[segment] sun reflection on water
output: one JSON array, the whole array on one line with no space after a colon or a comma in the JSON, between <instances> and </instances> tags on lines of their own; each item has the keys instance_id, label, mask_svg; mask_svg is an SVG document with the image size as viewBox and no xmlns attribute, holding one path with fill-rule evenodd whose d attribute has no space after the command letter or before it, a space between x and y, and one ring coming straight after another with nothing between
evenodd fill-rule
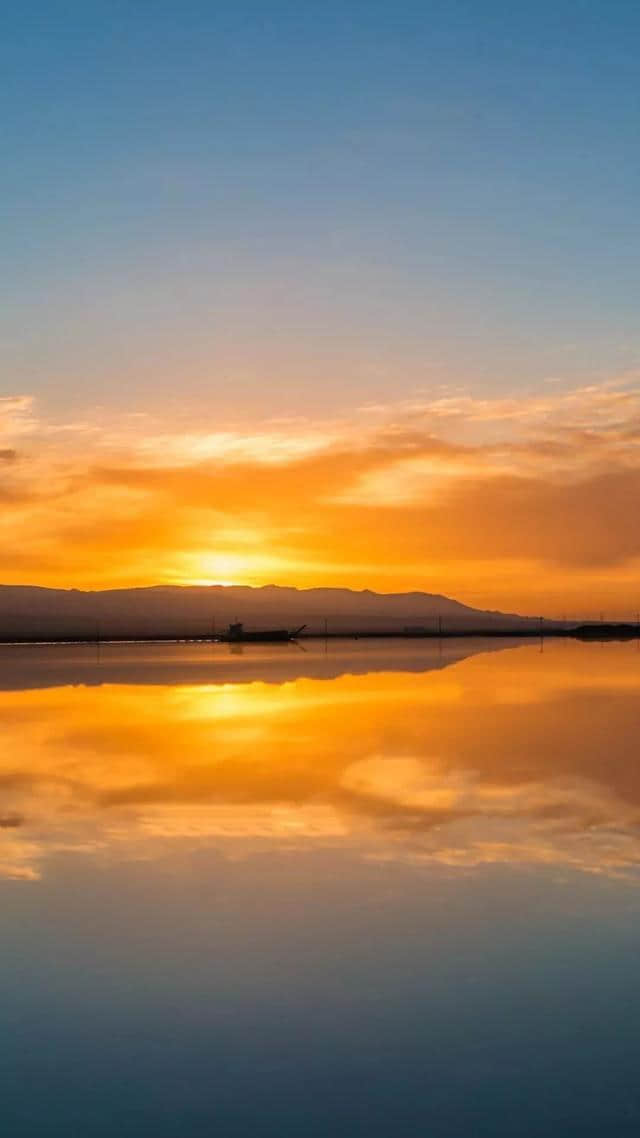
<instances>
[{"instance_id":1,"label":"sun reflection on water","mask_svg":"<svg viewBox=\"0 0 640 1138\"><path fill-rule=\"evenodd\" d=\"M78 683L0 691L0 875L31 879L42 873L48 856L63 850L105 858L154 857L154 850L171 842L214 844L234 857L263 847L352 846L370 857L473 867L490 862L562 864L600 873L631 873L640 863L640 776L633 758L640 720L640 656L631 645L584 645L552 642L541 656L537 644L490 652L469 649L467 658L425 671L404 670L401 652L395 670L344 672L329 679L300 675L274 683L266 661L263 680L150 683L148 670L141 668L138 682ZM3 655L0 679L7 673L7 654Z\"/></svg>"}]
</instances>

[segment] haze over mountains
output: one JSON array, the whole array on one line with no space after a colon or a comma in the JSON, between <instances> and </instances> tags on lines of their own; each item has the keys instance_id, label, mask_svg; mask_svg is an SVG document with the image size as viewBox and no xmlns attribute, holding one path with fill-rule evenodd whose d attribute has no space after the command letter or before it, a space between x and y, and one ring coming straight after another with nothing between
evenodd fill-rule
<instances>
[{"instance_id":1,"label":"haze over mountains","mask_svg":"<svg viewBox=\"0 0 640 1138\"><path fill-rule=\"evenodd\" d=\"M272 585L256 588L245 586L161 586L101 591L59 590L36 587L0 585L0 640L132 637L199 637L222 631L232 620L242 620L248 628L295 627L305 623L308 633L323 633L326 627L331 634L403 632L406 628L449 631L531 629L535 618L475 609L447 597L421 592L386 594L340 588L299 589Z\"/></svg>"}]
</instances>

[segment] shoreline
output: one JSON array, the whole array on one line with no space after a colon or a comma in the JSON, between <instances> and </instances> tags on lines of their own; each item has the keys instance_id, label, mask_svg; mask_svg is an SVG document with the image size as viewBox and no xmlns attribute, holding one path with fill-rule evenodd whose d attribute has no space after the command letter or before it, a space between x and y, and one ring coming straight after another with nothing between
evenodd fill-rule
<instances>
[{"instance_id":1,"label":"shoreline","mask_svg":"<svg viewBox=\"0 0 640 1138\"><path fill-rule=\"evenodd\" d=\"M550 638L566 638L587 641L633 640L640 639L640 626L627 624L599 626L586 624L570 628L548 627L521 629L471 628L467 629L406 632L375 630L330 633L320 632L309 632L288 640L269 640L257 641L240 639L232 643L245 647L269 645L273 646L312 641L392 640L413 641L425 641L477 638L505 638L538 640ZM0 647L29 646L135 644L229 644L230 641L211 635L141 635L122 634L107 636L62 636L49 638L34 636L14 637L0 637Z\"/></svg>"}]
</instances>

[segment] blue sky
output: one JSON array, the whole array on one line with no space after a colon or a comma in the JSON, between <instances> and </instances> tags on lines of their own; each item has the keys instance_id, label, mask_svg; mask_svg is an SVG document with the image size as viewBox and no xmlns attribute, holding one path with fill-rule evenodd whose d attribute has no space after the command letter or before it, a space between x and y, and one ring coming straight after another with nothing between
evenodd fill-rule
<instances>
[{"instance_id":1,"label":"blue sky","mask_svg":"<svg viewBox=\"0 0 640 1138\"><path fill-rule=\"evenodd\" d=\"M0 390L31 393L56 414L100 403L130 410L160 410L185 401L198 413L212 407L222 418L317 413L449 385L477 393L532 389L551 376L568 386L620 374L638 365L637 308L640 267L637 203L640 193L638 57L640 10L635 3L242 3L34 4L5 11L1 50L3 167L0 226L4 265L0 327Z\"/></svg>"}]
</instances>

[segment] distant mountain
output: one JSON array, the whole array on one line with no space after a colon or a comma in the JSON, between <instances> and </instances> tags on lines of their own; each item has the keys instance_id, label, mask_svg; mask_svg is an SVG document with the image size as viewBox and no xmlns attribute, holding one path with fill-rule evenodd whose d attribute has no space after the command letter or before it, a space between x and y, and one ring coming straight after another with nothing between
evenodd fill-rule
<instances>
[{"instance_id":1,"label":"distant mountain","mask_svg":"<svg viewBox=\"0 0 640 1138\"><path fill-rule=\"evenodd\" d=\"M321 633L327 628L329 633L401 632L408 628L434 631L530 630L536 623L535 618L474 609L447 597L420 592L385 594L339 588L298 589L271 585L258 588L242 586L167 586L99 591L59 590L28 586L0 585L0 640L25 639L140 637L188 637L210 635L213 630L220 631L237 618L249 628L292 627L305 623L309 632Z\"/></svg>"}]
</instances>

